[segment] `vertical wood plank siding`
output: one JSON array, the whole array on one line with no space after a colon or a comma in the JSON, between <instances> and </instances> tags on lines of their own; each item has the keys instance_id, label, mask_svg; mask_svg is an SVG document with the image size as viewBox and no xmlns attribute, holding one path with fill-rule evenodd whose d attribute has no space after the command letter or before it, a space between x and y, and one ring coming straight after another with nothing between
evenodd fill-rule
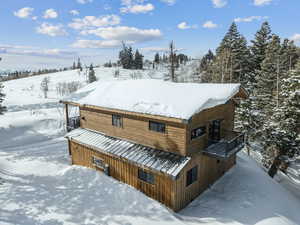
<instances>
[{"instance_id":1,"label":"vertical wood plank siding","mask_svg":"<svg viewBox=\"0 0 300 225\"><path fill-rule=\"evenodd\" d=\"M134 187L142 192L148 196L162 203L172 209L174 208L174 203L172 200L173 185L174 181L169 177L161 173L157 173L144 169L146 171L154 174L155 184L150 184L138 179L138 166L132 164L125 160L122 160L102 153L87 147L71 141L70 143L72 158L72 163L76 165L92 168L104 172L92 164L92 157L94 156L102 159L105 163L109 165L110 171L110 176L120 181L128 184Z\"/></svg>"}]
</instances>

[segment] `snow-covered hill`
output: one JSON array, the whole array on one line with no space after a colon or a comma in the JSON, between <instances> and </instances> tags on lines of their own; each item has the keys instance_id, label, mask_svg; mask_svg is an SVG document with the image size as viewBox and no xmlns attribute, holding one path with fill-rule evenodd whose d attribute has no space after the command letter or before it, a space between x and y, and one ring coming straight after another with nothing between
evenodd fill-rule
<instances>
[{"instance_id":1,"label":"snow-covered hill","mask_svg":"<svg viewBox=\"0 0 300 225\"><path fill-rule=\"evenodd\" d=\"M59 96L56 91L56 87L59 82L77 81L81 83L82 88L70 97L80 98L92 89L94 84L86 85L84 73L79 75L77 71L67 71L50 75L50 90L48 99L44 99L40 84L45 75L10 81L4 83L7 96L5 103L8 107L8 112L0 118L0 225L19 224L23 225L40 224L55 225L64 224L71 225L86 224L91 225L134 224L139 225L168 224L215 224L219 225L232 224L270 225L285 224L300 224L300 201L274 180L270 179L260 167L251 159L243 153L239 154L236 167L234 168L206 192L193 201L187 208L178 213L173 213L159 203L147 197L133 188L93 170L76 166L71 166L67 150L67 143L62 137L64 133L63 124L63 110L58 103L59 99L71 96ZM114 78L115 69L107 68L96 68L96 75L99 80L122 79L129 79L136 77L162 79L164 71L141 71L136 75L131 75L134 71L120 70L120 78Z\"/></svg>"}]
</instances>

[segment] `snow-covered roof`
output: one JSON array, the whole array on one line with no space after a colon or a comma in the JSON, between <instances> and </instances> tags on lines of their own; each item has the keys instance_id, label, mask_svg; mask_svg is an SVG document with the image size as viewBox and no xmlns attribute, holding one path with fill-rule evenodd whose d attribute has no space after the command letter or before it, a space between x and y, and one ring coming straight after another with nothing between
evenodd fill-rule
<instances>
[{"instance_id":1,"label":"snow-covered roof","mask_svg":"<svg viewBox=\"0 0 300 225\"><path fill-rule=\"evenodd\" d=\"M103 153L111 155L119 158L123 158L129 161L142 167L146 167L152 170L164 173L175 179L176 177L185 166L190 161L190 157L186 157L182 156L176 154L155 149L138 144L113 137L108 136L98 132L86 129L79 128L69 132L66 136L66 138L77 142L99 151Z\"/></svg>"},{"instance_id":2,"label":"snow-covered roof","mask_svg":"<svg viewBox=\"0 0 300 225\"><path fill-rule=\"evenodd\" d=\"M205 109L213 107L225 103L240 91L240 84L214 84L182 83L177 83L151 79L142 79L140 80L128 80L120 81L98 82L92 85L96 88L88 95L77 102L83 104L127 111L176 118L188 120L195 114Z\"/></svg>"}]
</instances>

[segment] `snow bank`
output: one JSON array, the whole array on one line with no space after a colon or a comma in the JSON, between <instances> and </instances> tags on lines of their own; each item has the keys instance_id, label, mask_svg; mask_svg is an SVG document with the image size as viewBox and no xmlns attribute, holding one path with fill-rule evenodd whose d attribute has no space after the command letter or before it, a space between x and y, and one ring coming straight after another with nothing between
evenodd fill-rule
<instances>
[{"instance_id":1,"label":"snow bank","mask_svg":"<svg viewBox=\"0 0 300 225\"><path fill-rule=\"evenodd\" d=\"M129 111L157 115L184 119L188 119L193 115L205 109L213 107L225 103L236 94L238 93L241 84L203 84L166 82L161 80L145 79L141 80L131 80L121 81L99 82L92 85L97 86L97 88L87 96L77 102L81 104L86 104L109 108L124 110Z\"/></svg>"}]
</instances>

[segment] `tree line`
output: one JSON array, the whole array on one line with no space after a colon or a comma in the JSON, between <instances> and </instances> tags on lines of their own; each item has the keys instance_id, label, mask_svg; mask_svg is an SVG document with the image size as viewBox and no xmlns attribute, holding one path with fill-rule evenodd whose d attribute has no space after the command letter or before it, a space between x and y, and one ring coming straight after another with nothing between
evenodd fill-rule
<instances>
[{"instance_id":1,"label":"tree line","mask_svg":"<svg viewBox=\"0 0 300 225\"><path fill-rule=\"evenodd\" d=\"M264 22L261 27L256 33L254 38L249 46L244 36L238 30L237 25L233 23L214 54L211 50L201 59L199 71L202 82L237 83L241 83L249 94L249 98L241 102L237 116L239 128L247 133L247 143L255 142L259 142L263 147L262 153L264 166L270 168L269 174L272 178L276 173L282 161L288 157L294 157L300 154L300 139L299 137L300 129L300 50L291 39L282 39L277 35L272 33L271 27L268 22Z\"/></svg>"}]
</instances>

